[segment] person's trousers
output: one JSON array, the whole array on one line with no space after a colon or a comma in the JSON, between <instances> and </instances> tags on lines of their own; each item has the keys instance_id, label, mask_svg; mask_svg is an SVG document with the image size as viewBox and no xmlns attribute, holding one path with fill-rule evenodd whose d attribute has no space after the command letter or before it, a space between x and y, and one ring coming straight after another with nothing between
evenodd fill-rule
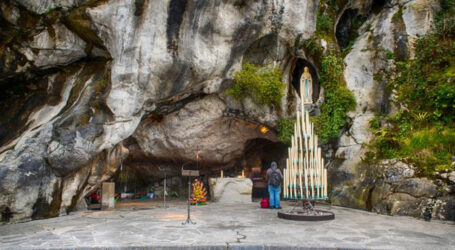
<instances>
[{"instance_id":1,"label":"person's trousers","mask_svg":"<svg viewBox=\"0 0 455 250\"><path fill-rule=\"evenodd\" d=\"M269 197L269 206L272 207L279 208L280 206L280 199L281 187L279 186L268 185Z\"/></svg>"}]
</instances>

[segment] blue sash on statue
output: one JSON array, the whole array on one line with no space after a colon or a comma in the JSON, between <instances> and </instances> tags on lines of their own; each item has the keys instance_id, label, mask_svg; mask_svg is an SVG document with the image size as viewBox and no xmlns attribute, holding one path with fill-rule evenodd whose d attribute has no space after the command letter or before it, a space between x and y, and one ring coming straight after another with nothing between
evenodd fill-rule
<instances>
[{"instance_id":1,"label":"blue sash on statue","mask_svg":"<svg viewBox=\"0 0 455 250\"><path fill-rule=\"evenodd\" d=\"M307 99L308 101L309 97L309 92L308 83L308 79L305 79L305 99Z\"/></svg>"}]
</instances>

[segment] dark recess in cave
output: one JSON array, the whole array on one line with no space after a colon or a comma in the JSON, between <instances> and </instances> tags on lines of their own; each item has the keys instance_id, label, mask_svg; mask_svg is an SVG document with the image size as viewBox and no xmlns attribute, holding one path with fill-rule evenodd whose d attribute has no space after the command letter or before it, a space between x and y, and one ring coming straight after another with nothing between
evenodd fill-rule
<instances>
[{"instance_id":1,"label":"dark recess in cave","mask_svg":"<svg viewBox=\"0 0 455 250\"><path fill-rule=\"evenodd\" d=\"M244 158L247 162L247 167L261 167L262 171L265 171L269 168L272 161L277 161L279 168L284 168L285 161L287 154L288 146L282 143L278 142L273 142L269 140L260 138L249 140L246 144Z\"/></svg>"},{"instance_id":2,"label":"dark recess in cave","mask_svg":"<svg viewBox=\"0 0 455 250\"><path fill-rule=\"evenodd\" d=\"M273 142L266 139L258 138L257 139L249 140L246 144L245 154L242 161L243 163L241 167L236 169L238 171L246 170L246 177L253 178L253 183L252 198L262 198L267 197L267 186L265 182L266 178L266 172L273 161L277 162L279 168L284 169L287 155L287 145L277 142Z\"/></svg>"},{"instance_id":3,"label":"dark recess in cave","mask_svg":"<svg viewBox=\"0 0 455 250\"><path fill-rule=\"evenodd\" d=\"M304 71L304 67L308 67L311 75L312 75L313 85L313 92L312 97L313 103L318 99L320 90L320 85L318 80L318 76L315 68L311 63L304 59L300 58L299 57L295 64L295 67L292 73L292 76L291 81L292 85L299 94L300 94L300 78L302 74Z\"/></svg>"},{"instance_id":4,"label":"dark recess in cave","mask_svg":"<svg viewBox=\"0 0 455 250\"><path fill-rule=\"evenodd\" d=\"M275 60L279 59L278 52L276 47L278 43L278 38L276 34L270 34L259 39L252 43L248 49L245 52L243 59L243 61L258 65L266 65L271 59Z\"/></svg>"},{"instance_id":5,"label":"dark recess in cave","mask_svg":"<svg viewBox=\"0 0 455 250\"><path fill-rule=\"evenodd\" d=\"M353 34L357 32L353 30L353 26L355 21L357 17L358 10L356 9L348 9L343 12L343 13L338 22L336 26L336 30L335 34L337 39L338 45L339 45L341 49L343 49L348 46L349 42L355 38L355 34Z\"/></svg>"},{"instance_id":6,"label":"dark recess in cave","mask_svg":"<svg viewBox=\"0 0 455 250\"><path fill-rule=\"evenodd\" d=\"M3 211L1 212L2 216L2 222L9 222L12 217L13 219L13 214L14 214L10 209L9 207L5 207Z\"/></svg>"},{"instance_id":7,"label":"dark recess in cave","mask_svg":"<svg viewBox=\"0 0 455 250\"><path fill-rule=\"evenodd\" d=\"M388 0L374 0L372 5L371 10L372 13L377 14L383 9L385 5Z\"/></svg>"},{"instance_id":8,"label":"dark recess in cave","mask_svg":"<svg viewBox=\"0 0 455 250\"><path fill-rule=\"evenodd\" d=\"M35 82L34 84L30 83L23 79L12 79L9 81L0 82L0 111L3 115L0 119L0 145L4 145L15 138L26 128L26 122L29 116L34 109L34 108L42 106L46 101L45 83L41 81Z\"/></svg>"},{"instance_id":9,"label":"dark recess in cave","mask_svg":"<svg viewBox=\"0 0 455 250\"><path fill-rule=\"evenodd\" d=\"M137 16L141 16L143 14L144 6L144 1L146 0L135 0L135 10L134 15Z\"/></svg>"},{"instance_id":10,"label":"dark recess in cave","mask_svg":"<svg viewBox=\"0 0 455 250\"><path fill-rule=\"evenodd\" d=\"M179 37L180 26L182 22L184 13L186 8L187 1L185 0L171 0L169 4L169 11L167 21L167 26L166 30L167 36L167 42L168 50L175 51L173 50L178 50L177 45Z\"/></svg>"}]
</instances>

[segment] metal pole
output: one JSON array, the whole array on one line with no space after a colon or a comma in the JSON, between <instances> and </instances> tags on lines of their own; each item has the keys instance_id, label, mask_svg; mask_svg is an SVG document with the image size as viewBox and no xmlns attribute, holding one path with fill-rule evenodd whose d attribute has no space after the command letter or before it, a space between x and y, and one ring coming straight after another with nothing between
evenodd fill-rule
<instances>
[{"instance_id":1,"label":"metal pole","mask_svg":"<svg viewBox=\"0 0 455 250\"><path fill-rule=\"evenodd\" d=\"M164 202L164 208L166 208L166 172L164 172L164 196L163 194Z\"/></svg>"},{"instance_id":2,"label":"metal pole","mask_svg":"<svg viewBox=\"0 0 455 250\"><path fill-rule=\"evenodd\" d=\"M188 194L187 209L187 222L190 221L190 204L191 188L191 178L192 177L188 176Z\"/></svg>"},{"instance_id":3,"label":"metal pole","mask_svg":"<svg viewBox=\"0 0 455 250\"><path fill-rule=\"evenodd\" d=\"M188 193L187 210L187 218L185 222L182 222L182 225L187 224L197 224L191 220L190 215L190 203L191 187L191 179L189 175L188 177Z\"/></svg>"},{"instance_id":4,"label":"metal pole","mask_svg":"<svg viewBox=\"0 0 455 250\"><path fill-rule=\"evenodd\" d=\"M191 186L191 176L187 176L188 180L188 192L187 209L187 217L186 221L182 222L182 225L187 224L197 224L191 220L190 215L190 205L191 191L192 193ZM190 162L186 162L188 163L184 163L181 168L183 172L183 167L187 164L192 163Z\"/></svg>"}]
</instances>

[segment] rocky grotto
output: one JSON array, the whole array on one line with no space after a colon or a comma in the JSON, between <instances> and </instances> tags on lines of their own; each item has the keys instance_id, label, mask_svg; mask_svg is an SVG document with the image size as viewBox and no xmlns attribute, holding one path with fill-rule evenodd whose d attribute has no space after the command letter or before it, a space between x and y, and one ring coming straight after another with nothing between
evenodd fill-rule
<instances>
[{"instance_id":1,"label":"rocky grotto","mask_svg":"<svg viewBox=\"0 0 455 250\"><path fill-rule=\"evenodd\" d=\"M198 1L194 0L5 0L0 3L0 176L0 209L3 223L12 223L64 215L87 207L84 198L119 173L120 168L130 168L144 176L159 176L159 168L171 168L170 177L178 176L182 164L195 160L194 151L199 150L199 165L202 174L208 177L218 175L220 170L236 175L247 166L277 160L282 167L287 156L284 121L291 121L300 102L298 81L306 66L313 79L311 110L327 164L329 183L329 200L331 204L391 215L405 215L428 219L455 220L455 131L455 94L453 42L452 53L446 54L449 63L439 62L432 70L442 68L445 75L432 75L433 79L445 79L432 100L443 105L441 109L422 109L407 124L423 123L421 127L399 128L410 136L437 126L447 141L439 147L422 147L420 151L404 151L407 140L397 141L387 131L395 125L390 119L418 107L406 104L404 96L409 90L388 83L401 79L397 68L425 55L420 40L431 35L433 44L439 41L434 30L443 29L443 41L454 41L453 1L447 0L230 0ZM239 100L229 91L239 82L235 76L247 64L278 68L284 83L280 99L274 103L260 103L250 94ZM407 157L414 154L436 158L433 162Z\"/></svg>"}]
</instances>

